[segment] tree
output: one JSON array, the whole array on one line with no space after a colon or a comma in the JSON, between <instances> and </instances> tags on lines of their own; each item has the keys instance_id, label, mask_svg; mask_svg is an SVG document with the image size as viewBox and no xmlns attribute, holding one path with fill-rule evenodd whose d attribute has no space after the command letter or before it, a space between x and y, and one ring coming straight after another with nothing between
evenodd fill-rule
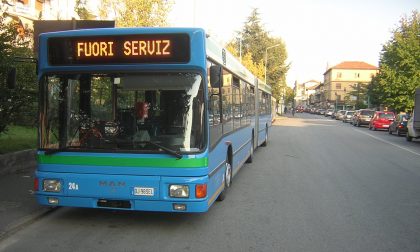
<instances>
[{"instance_id":1,"label":"tree","mask_svg":"<svg viewBox=\"0 0 420 252\"><path fill-rule=\"evenodd\" d=\"M30 123L31 120L33 124L36 119L37 107L36 103L37 99L37 90L35 68L35 64L20 62L19 57L27 58L33 56L30 46L30 39L32 35L31 31L27 29L23 29L20 24L14 21L6 22L5 18L0 15L0 134L6 132L9 124L19 122ZM6 82L8 73L12 68L16 68L17 72L16 81L17 85L13 90L6 86Z\"/></svg>"},{"instance_id":2,"label":"tree","mask_svg":"<svg viewBox=\"0 0 420 252\"><path fill-rule=\"evenodd\" d=\"M244 55L242 55L241 62L248 70L256 76L261 79L264 79L264 66L263 61L258 62L260 63L255 63L252 58L252 52L248 52ZM236 57L239 58L239 54L235 47L235 43L231 42L227 44L226 49L230 52Z\"/></svg>"},{"instance_id":3,"label":"tree","mask_svg":"<svg viewBox=\"0 0 420 252\"><path fill-rule=\"evenodd\" d=\"M369 88L369 94L373 97L375 101L399 111L411 110L414 105L414 97L415 89L420 86L420 15L418 11L413 11L412 16L401 18L399 26L393 32L392 38L384 45L380 56L379 73L372 81Z\"/></svg>"},{"instance_id":4,"label":"tree","mask_svg":"<svg viewBox=\"0 0 420 252\"><path fill-rule=\"evenodd\" d=\"M368 99L367 96L368 89L368 85L360 82L356 84L351 86L352 90L353 91L348 92L349 99L351 100L350 97L356 97L349 103L353 105L354 105L356 110L359 109L363 109L367 107L367 105L366 103Z\"/></svg>"},{"instance_id":5,"label":"tree","mask_svg":"<svg viewBox=\"0 0 420 252\"><path fill-rule=\"evenodd\" d=\"M95 16L87 9L87 5L86 1L88 0L76 0L75 9L75 11L79 16L81 20L91 20L95 18Z\"/></svg>"},{"instance_id":6,"label":"tree","mask_svg":"<svg viewBox=\"0 0 420 252\"><path fill-rule=\"evenodd\" d=\"M163 26L167 25L167 16L172 6L172 2L167 0L123 0L119 1L113 0L102 0L100 11L100 17L103 19L109 18L110 14L115 18L117 27L156 27ZM109 10L113 10L113 13L109 13Z\"/></svg>"},{"instance_id":7,"label":"tree","mask_svg":"<svg viewBox=\"0 0 420 252\"><path fill-rule=\"evenodd\" d=\"M242 40L234 39L228 43L227 47L234 55L238 56L238 50L241 45L242 56L242 63L255 75L261 79L265 79L265 66L267 69L267 82L272 88L273 95L278 101L281 96L281 90L286 87L286 74L290 66L286 65L287 55L285 44L280 38L275 38L270 36L261 23L261 20L259 16L258 9L253 9L252 13L247 19L243 28L236 36ZM266 49L272 46L276 46L271 48L267 52L267 66L263 65L265 64Z\"/></svg>"},{"instance_id":8,"label":"tree","mask_svg":"<svg viewBox=\"0 0 420 252\"><path fill-rule=\"evenodd\" d=\"M284 90L284 95L285 95L284 99L284 103L287 105L289 104L293 104L295 95L294 91L291 87L287 86L286 86Z\"/></svg>"}]
</instances>

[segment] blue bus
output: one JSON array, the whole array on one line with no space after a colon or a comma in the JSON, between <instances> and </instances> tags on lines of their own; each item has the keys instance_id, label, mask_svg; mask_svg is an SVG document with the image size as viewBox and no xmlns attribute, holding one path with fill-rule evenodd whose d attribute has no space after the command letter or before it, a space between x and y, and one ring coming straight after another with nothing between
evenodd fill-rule
<instances>
[{"instance_id":1,"label":"blue bus","mask_svg":"<svg viewBox=\"0 0 420 252\"><path fill-rule=\"evenodd\" d=\"M201 28L109 28L100 29L67 31L41 34L39 38L39 148L37 154L38 163L35 175L35 188L37 201L42 205L166 212L206 212L216 200L223 200L234 176L246 162L252 162L253 150L258 146L267 144L272 118L271 88L255 77L230 54L211 40Z\"/></svg>"}]
</instances>

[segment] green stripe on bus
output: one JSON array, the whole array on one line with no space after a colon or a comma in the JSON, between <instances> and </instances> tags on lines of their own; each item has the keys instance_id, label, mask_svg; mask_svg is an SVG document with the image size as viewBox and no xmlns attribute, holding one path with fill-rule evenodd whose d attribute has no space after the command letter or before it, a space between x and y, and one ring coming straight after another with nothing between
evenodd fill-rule
<instances>
[{"instance_id":1,"label":"green stripe on bus","mask_svg":"<svg viewBox=\"0 0 420 252\"><path fill-rule=\"evenodd\" d=\"M38 155L38 162L41 164L51 164L74 165L108 166L133 167L153 167L176 168L197 168L204 167L208 165L208 159L206 158L179 159L171 158L137 158L115 157L102 157L80 156L54 156Z\"/></svg>"}]
</instances>

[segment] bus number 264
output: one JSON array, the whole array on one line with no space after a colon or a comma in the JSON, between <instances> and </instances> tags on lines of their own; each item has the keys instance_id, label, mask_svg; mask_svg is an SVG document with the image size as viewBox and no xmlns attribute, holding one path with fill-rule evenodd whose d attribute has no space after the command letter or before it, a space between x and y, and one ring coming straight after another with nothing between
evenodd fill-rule
<instances>
[{"instance_id":1,"label":"bus number 264","mask_svg":"<svg viewBox=\"0 0 420 252\"><path fill-rule=\"evenodd\" d=\"M79 188L78 184L73 182L69 182L68 185L68 189L71 190L78 190Z\"/></svg>"}]
</instances>

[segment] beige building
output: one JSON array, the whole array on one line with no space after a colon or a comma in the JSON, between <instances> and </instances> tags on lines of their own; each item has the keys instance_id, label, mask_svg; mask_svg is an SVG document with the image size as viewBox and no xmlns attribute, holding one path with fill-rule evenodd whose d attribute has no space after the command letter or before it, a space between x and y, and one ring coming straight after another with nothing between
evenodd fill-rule
<instances>
[{"instance_id":1,"label":"beige building","mask_svg":"<svg viewBox=\"0 0 420 252\"><path fill-rule=\"evenodd\" d=\"M359 85L365 85L369 84L372 78L376 75L378 71L378 67L368 64L364 62L356 61L345 61L337 65L328 69L324 74L324 96L325 98L323 106L326 107L332 107L336 105L344 105L350 101L354 101L355 97L352 96L348 93L352 91Z\"/></svg>"}]
</instances>

